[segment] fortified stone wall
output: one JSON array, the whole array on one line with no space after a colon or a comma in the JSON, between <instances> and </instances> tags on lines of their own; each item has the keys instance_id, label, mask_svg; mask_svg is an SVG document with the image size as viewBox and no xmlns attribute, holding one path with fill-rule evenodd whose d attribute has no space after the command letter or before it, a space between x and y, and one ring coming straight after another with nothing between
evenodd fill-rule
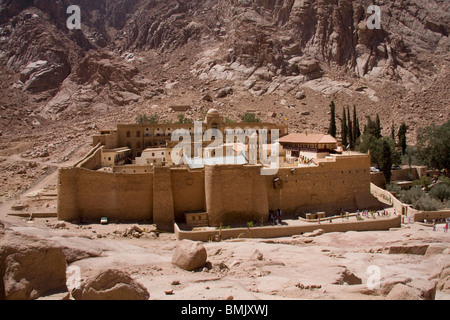
<instances>
[{"instance_id":1,"label":"fortified stone wall","mask_svg":"<svg viewBox=\"0 0 450 320\"><path fill-rule=\"evenodd\" d=\"M260 222L262 218L264 222L268 220L268 203L266 187L264 176L260 174L261 166L237 166L218 165L214 166L205 166L205 188L206 208L209 215L209 222L211 226L229 225L239 223L243 223L251 221L255 219Z\"/></svg>"},{"instance_id":2,"label":"fortified stone wall","mask_svg":"<svg viewBox=\"0 0 450 320\"><path fill-rule=\"evenodd\" d=\"M290 214L301 214L310 211L324 211L332 215L341 208L348 210L355 209L363 209L358 206L356 202L356 197L370 195L370 185L369 158L364 156L359 156L355 157L337 157L335 162L320 162L318 167L305 167L292 169L288 168L284 168L280 169L277 176L266 176L266 184L269 206L270 210L282 209L283 213ZM274 181L275 177L280 179L275 185Z\"/></svg>"},{"instance_id":3,"label":"fortified stone wall","mask_svg":"<svg viewBox=\"0 0 450 320\"><path fill-rule=\"evenodd\" d=\"M324 211L331 215L341 208L348 210L355 209L365 209L356 203L356 198L370 197L370 183L369 156L336 157L335 161L319 162L317 167L281 168L276 176L261 176L261 166L231 166L225 165L207 166L202 170L190 170L186 168L176 168L156 167L150 172L99 172L86 169L96 167L100 153L97 149L79 167L60 170L59 179L58 217L62 220L98 220L102 217L107 217L111 220L129 221L150 220L164 230L172 230L174 222L184 222L185 212L208 212L210 226L241 224L251 221L264 222L268 220L269 210L283 209L283 216L311 212Z\"/></svg>"},{"instance_id":4,"label":"fortified stone wall","mask_svg":"<svg viewBox=\"0 0 450 320\"><path fill-rule=\"evenodd\" d=\"M417 222L422 222L426 219L428 223L432 222L433 219L439 220L441 219L445 219L443 220L450 218L450 210L444 210L442 211L436 211L416 212L414 215L414 221Z\"/></svg>"},{"instance_id":5,"label":"fortified stone wall","mask_svg":"<svg viewBox=\"0 0 450 320\"><path fill-rule=\"evenodd\" d=\"M58 219L67 221L76 220L86 220L99 221L102 217L106 217L110 220L129 221L153 220L153 173L127 175L92 171L81 168L69 168L59 170L58 201Z\"/></svg>"},{"instance_id":6,"label":"fortified stone wall","mask_svg":"<svg viewBox=\"0 0 450 320\"><path fill-rule=\"evenodd\" d=\"M206 212L205 187L205 170L192 171L185 169L171 169L171 175L172 191L173 197L175 221L184 221L186 212Z\"/></svg>"}]
</instances>

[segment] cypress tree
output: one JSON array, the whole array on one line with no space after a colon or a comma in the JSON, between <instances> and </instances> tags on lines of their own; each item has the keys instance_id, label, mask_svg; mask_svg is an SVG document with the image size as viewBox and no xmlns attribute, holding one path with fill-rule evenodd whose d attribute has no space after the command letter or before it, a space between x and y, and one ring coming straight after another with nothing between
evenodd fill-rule
<instances>
[{"instance_id":1,"label":"cypress tree","mask_svg":"<svg viewBox=\"0 0 450 320\"><path fill-rule=\"evenodd\" d=\"M356 124L356 131L357 135L356 137L357 139L361 137L361 133L359 120L357 117Z\"/></svg>"},{"instance_id":2,"label":"cypress tree","mask_svg":"<svg viewBox=\"0 0 450 320\"><path fill-rule=\"evenodd\" d=\"M375 137L379 139L382 137L381 131L382 132L381 122L380 119L379 114L377 114L376 121L376 127L377 129Z\"/></svg>"},{"instance_id":3,"label":"cypress tree","mask_svg":"<svg viewBox=\"0 0 450 320\"><path fill-rule=\"evenodd\" d=\"M396 137L395 130L395 124L393 120L391 131L391 136L393 141L395 142L396 139L394 138Z\"/></svg>"},{"instance_id":4,"label":"cypress tree","mask_svg":"<svg viewBox=\"0 0 450 320\"><path fill-rule=\"evenodd\" d=\"M347 110L348 112L348 131L349 139L350 149L354 150L354 143L355 141L353 135L353 126L351 118L350 108L349 106Z\"/></svg>"},{"instance_id":5,"label":"cypress tree","mask_svg":"<svg viewBox=\"0 0 450 320\"><path fill-rule=\"evenodd\" d=\"M354 104L353 113L353 137L354 145L356 145L356 141L359 137L358 135L358 131L359 129L357 125L358 125L358 121L356 111L356 107Z\"/></svg>"},{"instance_id":6,"label":"cypress tree","mask_svg":"<svg viewBox=\"0 0 450 320\"><path fill-rule=\"evenodd\" d=\"M345 149L346 147L347 149L348 143L347 137L348 135L347 118L345 108L343 108L343 113L341 126L342 142L342 143Z\"/></svg>"},{"instance_id":7,"label":"cypress tree","mask_svg":"<svg viewBox=\"0 0 450 320\"><path fill-rule=\"evenodd\" d=\"M401 145L402 150L402 154L405 155L406 151L407 144L407 140L406 136L407 132L407 127L404 121L400 127L398 134L399 142L400 147Z\"/></svg>"},{"instance_id":8,"label":"cypress tree","mask_svg":"<svg viewBox=\"0 0 450 320\"><path fill-rule=\"evenodd\" d=\"M381 156L379 160L380 167L385 177L386 183L389 184L391 180L392 172L391 173L392 165L392 154L391 147L387 139L383 139L382 142Z\"/></svg>"},{"instance_id":9,"label":"cypress tree","mask_svg":"<svg viewBox=\"0 0 450 320\"><path fill-rule=\"evenodd\" d=\"M328 135L329 134L335 138L336 138L337 129L336 127L335 110L335 104L333 100L330 105L331 111L331 115L330 126L328 131Z\"/></svg>"}]
</instances>

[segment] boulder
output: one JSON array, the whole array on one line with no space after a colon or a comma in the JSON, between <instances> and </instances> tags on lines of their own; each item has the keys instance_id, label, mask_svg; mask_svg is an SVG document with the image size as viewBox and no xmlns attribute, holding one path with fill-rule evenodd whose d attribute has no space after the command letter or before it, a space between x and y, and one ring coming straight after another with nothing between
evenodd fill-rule
<instances>
[{"instance_id":1,"label":"boulder","mask_svg":"<svg viewBox=\"0 0 450 320\"><path fill-rule=\"evenodd\" d=\"M337 280L332 284L343 285L357 285L362 284L362 280L349 270L345 267L342 268L344 268L339 274Z\"/></svg>"},{"instance_id":2,"label":"boulder","mask_svg":"<svg viewBox=\"0 0 450 320\"><path fill-rule=\"evenodd\" d=\"M436 281L429 281L422 279L415 279L410 283L408 285L416 289L420 298L424 300L435 300L436 293L437 283Z\"/></svg>"},{"instance_id":3,"label":"boulder","mask_svg":"<svg viewBox=\"0 0 450 320\"><path fill-rule=\"evenodd\" d=\"M178 244L173 255L172 263L183 270L192 271L196 269L201 268L206 265L207 259L207 253L205 247L201 243L188 240L181 240Z\"/></svg>"},{"instance_id":4,"label":"boulder","mask_svg":"<svg viewBox=\"0 0 450 320\"><path fill-rule=\"evenodd\" d=\"M405 278L397 278L389 279L383 282L380 292L382 295L387 296L394 287L398 284L406 284L412 281L412 279L410 278Z\"/></svg>"},{"instance_id":5,"label":"boulder","mask_svg":"<svg viewBox=\"0 0 450 320\"><path fill-rule=\"evenodd\" d=\"M262 261L263 259L264 258L262 253L257 249L256 248L251 257L251 260L257 260Z\"/></svg>"},{"instance_id":6,"label":"boulder","mask_svg":"<svg viewBox=\"0 0 450 320\"><path fill-rule=\"evenodd\" d=\"M401 283L397 283L392 289L385 299L390 300L420 300L420 296L418 294L417 290L411 287Z\"/></svg>"},{"instance_id":7,"label":"boulder","mask_svg":"<svg viewBox=\"0 0 450 320\"><path fill-rule=\"evenodd\" d=\"M223 98L233 93L233 89L230 87L225 87L223 88L218 90L216 94L216 98Z\"/></svg>"},{"instance_id":8,"label":"boulder","mask_svg":"<svg viewBox=\"0 0 450 320\"><path fill-rule=\"evenodd\" d=\"M388 254L406 254L421 255L425 255L428 249L429 245L412 245L410 246L391 246L389 249Z\"/></svg>"},{"instance_id":9,"label":"boulder","mask_svg":"<svg viewBox=\"0 0 450 320\"><path fill-rule=\"evenodd\" d=\"M146 288L141 284L132 279L129 275L122 271L113 269L100 272L82 283L80 288L73 291L72 296L77 300L122 300L120 301L129 300L149 300L150 295Z\"/></svg>"},{"instance_id":10,"label":"boulder","mask_svg":"<svg viewBox=\"0 0 450 320\"><path fill-rule=\"evenodd\" d=\"M0 258L0 299L13 300L33 300L50 293L67 291L66 282L66 260L61 246L55 242L21 234L15 234L7 231L1 241Z\"/></svg>"},{"instance_id":11,"label":"boulder","mask_svg":"<svg viewBox=\"0 0 450 320\"><path fill-rule=\"evenodd\" d=\"M304 92L303 91L299 91L296 93L296 97L298 100L302 100L306 98L306 96Z\"/></svg>"}]
</instances>

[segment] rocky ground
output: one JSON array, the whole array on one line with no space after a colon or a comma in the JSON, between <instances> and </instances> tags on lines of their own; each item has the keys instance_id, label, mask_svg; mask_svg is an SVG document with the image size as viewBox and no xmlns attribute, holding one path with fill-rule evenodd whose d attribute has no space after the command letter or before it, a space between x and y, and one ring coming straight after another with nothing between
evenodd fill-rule
<instances>
[{"instance_id":1,"label":"rocky ground","mask_svg":"<svg viewBox=\"0 0 450 320\"><path fill-rule=\"evenodd\" d=\"M131 230L132 226L109 226L112 236L97 238L106 229L95 225L79 227L58 224L54 222L35 221L31 224L15 220L12 225L7 224L8 232L44 239L61 245L71 266L79 266L83 281L109 269L118 269L129 275L148 290L151 299L211 300L233 298L237 300L298 299L421 299L429 298L449 299L449 238L440 227L435 233L430 228L417 225L406 225L396 231L331 233L318 236L306 245L291 238L284 238L268 240L252 239L204 244L208 254L206 267L191 272L182 270L171 263L177 243L172 234L158 234L143 226L138 227L146 230L139 239L132 235L124 237L125 229ZM373 271L371 265L380 269L380 288L368 288ZM403 247L403 253L396 251L396 247ZM428 250L421 250L425 242Z\"/></svg>"},{"instance_id":2,"label":"rocky ground","mask_svg":"<svg viewBox=\"0 0 450 320\"><path fill-rule=\"evenodd\" d=\"M305 235L273 239L239 239L203 244L207 254L199 268L190 272L172 264L178 243L173 234L160 232L152 225L124 224L101 225L97 224L81 225L58 221L54 218L34 218L5 216L10 212L11 201L0 206L1 220L4 225L0 255L4 259L6 252L25 246L20 255L11 255L5 264L7 271L5 286L12 292L26 292L27 282L19 281L21 274L36 287L33 280L39 268L30 263L22 263L22 268L35 268L32 273L9 267L12 261L26 261L27 254L40 261L45 274L49 273L46 261L51 261L52 266L58 265L57 260L68 267L67 280L74 281L70 270L78 269L83 289L82 294L74 292L71 296L89 298L90 286L95 287L99 296L105 298L112 281L119 281L122 286L135 288L132 294L148 291L150 299L163 300L216 300L231 299L240 300L321 299L325 300L344 299L368 300L375 299L433 299L450 299L450 238L440 225L434 233L430 227L419 224L408 224L390 231L354 232ZM46 255L59 249L59 255L53 252L52 259L46 257L35 258L44 251ZM58 294L46 298L51 299L67 298L68 294ZM370 286L377 277L379 271L380 285L374 288ZM93 285L91 281L100 281L101 285ZM125 294L116 288L115 294ZM122 272L119 277L114 270L118 270ZM41 202L36 199L26 203ZM101 281L95 277L107 278ZM53 203L48 199L43 202Z\"/></svg>"}]
</instances>

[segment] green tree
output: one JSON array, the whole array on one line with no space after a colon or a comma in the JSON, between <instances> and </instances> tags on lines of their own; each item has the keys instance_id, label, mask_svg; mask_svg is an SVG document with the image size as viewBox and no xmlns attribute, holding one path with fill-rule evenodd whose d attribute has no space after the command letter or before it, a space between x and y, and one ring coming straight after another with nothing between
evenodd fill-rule
<instances>
[{"instance_id":1,"label":"green tree","mask_svg":"<svg viewBox=\"0 0 450 320\"><path fill-rule=\"evenodd\" d=\"M348 131L349 139L350 149L353 150L355 145L355 142L353 134L353 124L351 119L350 108L350 107L347 108L348 116L347 114L348 120Z\"/></svg>"},{"instance_id":2,"label":"green tree","mask_svg":"<svg viewBox=\"0 0 450 320\"><path fill-rule=\"evenodd\" d=\"M371 134L367 132L361 136L358 151L364 153L370 153L371 159L371 163L374 164L379 164L379 160L381 152L381 145L380 140Z\"/></svg>"},{"instance_id":3,"label":"green tree","mask_svg":"<svg viewBox=\"0 0 450 320\"><path fill-rule=\"evenodd\" d=\"M450 199L450 185L443 183L439 183L431 188L429 195L434 198L438 199L442 202L446 201Z\"/></svg>"},{"instance_id":4,"label":"green tree","mask_svg":"<svg viewBox=\"0 0 450 320\"><path fill-rule=\"evenodd\" d=\"M393 121L391 129L391 137L394 142L395 142L396 136L395 129L395 125L394 121Z\"/></svg>"},{"instance_id":5,"label":"green tree","mask_svg":"<svg viewBox=\"0 0 450 320\"><path fill-rule=\"evenodd\" d=\"M379 114L377 114L376 119L376 135L375 135L379 140L382 136L382 128L380 119Z\"/></svg>"},{"instance_id":6,"label":"green tree","mask_svg":"<svg viewBox=\"0 0 450 320\"><path fill-rule=\"evenodd\" d=\"M337 132L336 122L335 105L335 104L333 100L330 105L331 113L330 125L328 130L328 134L336 138Z\"/></svg>"},{"instance_id":7,"label":"green tree","mask_svg":"<svg viewBox=\"0 0 450 320\"><path fill-rule=\"evenodd\" d=\"M365 127L364 133L366 133L370 134L376 138L378 139L380 138L379 131L378 127L377 122L373 121L369 115L367 118L367 124Z\"/></svg>"},{"instance_id":8,"label":"green tree","mask_svg":"<svg viewBox=\"0 0 450 320\"><path fill-rule=\"evenodd\" d=\"M434 124L425 128L419 129L417 139L417 158L422 165L441 170L446 169L450 169L450 120L441 126L438 126Z\"/></svg>"},{"instance_id":9,"label":"green tree","mask_svg":"<svg viewBox=\"0 0 450 320\"><path fill-rule=\"evenodd\" d=\"M391 173L393 163L392 156L392 151L391 146L386 138L384 138L383 140L382 138L381 154L379 160L379 165L385 177L386 183L388 183L389 184L391 180L392 172Z\"/></svg>"},{"instance_id":10,"label":"green tree","mask_svg":"<svg viewBox=\"0 0 450 320\"><path fill-rule=\"evenodd\" d=\"M246 123L250 123L261 122L261 120L260 119L256 117L255 113L247 112L239 118L242 120L240 121Z\"/></svg>"},{"instance_id":11,"label":"green tree","mask_svg":"<svg viewBox=\"0 0 450 320\"><path fill-rule=\"evenodd\" d=\"M407 131L407 127L405 123L403 121L402 125L401 125L398 133L399 145L400 146L402 150L402 154L404 155L406 154L407 142L407 136L406 138Z\"/></svg>"},{"instance_id":12,"label":"green tree","mask_svg":"<svg viewBox=\"0 0 450 320\"><path fill-rule=\"evenodd\" d=\"M356 106L354 104L353 113L353 136L354 144L356 144L356 140L359 138L360 134L358 135L359 128L359 124L357 116Z\"/></svg>"},{"instance_id":13,"label":"green tree","mask_svg":"<svg viewBox=\"0 0 450 320\"><path fill-rule=\"evenodd\" d=\"M343 115L341 121L341 127L342 143L345 148L347 148L348 144L348 140L347 139L348 135L347 118L345 108L343 108Z\"/></svg>"},{"instance_id":14,"label":"green tree","mask_svg":"<svg viewBox=\"0 0 450 320\"><path fill-rule=\"evenodd\" d=\"M428 190L429 186L432 182L430 178L426 176L422 176L420 179L413 181L413 183L414 185L424 189L427 190Z\"/></svg>"},{"instance_id":15,"label":"green tree","mask_svg":"<svg viewBox=\"0 0 450 320\"><path fill-rule=\"evenodd\" d=\"M135 120L137 124L144 125L153 124L157 124L159 120L159 118L157 114L148 116L144 114L139 114L141 115L136 116Z\"/></svg>"},{"instance_id":16,"label":"green tree","mask_svg":"<svg viewBox=\"0 0 450 320\"><path fill-rule=\"evenodd\" d=\"M183 114L178 114L178 119L177 123L180 124L190 124L194 122L192 119L185 117L185 115Z\"/></svg>"}]
</instances>

